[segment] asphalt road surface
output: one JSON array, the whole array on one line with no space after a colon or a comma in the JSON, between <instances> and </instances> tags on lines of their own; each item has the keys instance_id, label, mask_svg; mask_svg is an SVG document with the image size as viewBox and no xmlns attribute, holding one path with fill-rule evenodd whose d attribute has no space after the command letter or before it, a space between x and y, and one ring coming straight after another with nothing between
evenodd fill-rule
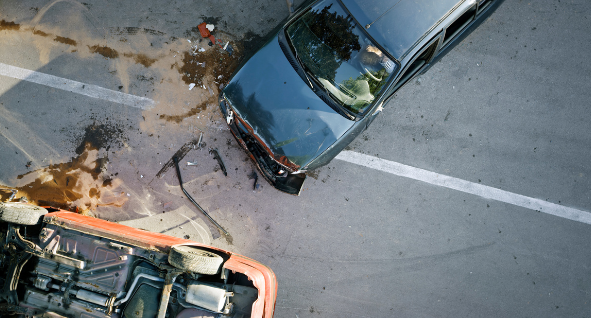
<instances>
[{"instance_id":1,"label":"asphalt road surface","mask_svg":"<svg viewBox=\"0 0 591 318\"><path fill-rule=\"evenodd\" d=\"M486 22L426 73L402 89L364 134L327 166L310 173L300 197L282 194L259 178L261 186L253 192L252 164L226 128L216 104L219 85L226 80L241 56L253 50L267 33L288 16L286 1L93 1L88 3L65 1L3 0L0 5L0 183L35 202L58 205L146 229L191 238L251 257L273 268L280 282L275 317L591 317L591 253L587 244L591 239L591 121L590 100L591 2L582 0L505 1ZM224 237L183 196L170 161L174 153L182 155L181 167L186 189L232 236ZM203 21L215 25L214 36L235 48L232 57L201 39L196 26ZM229 171L225 178L207 148L218 148ZM195 144L201 131L205 147Z\"/></svg>"}]
</instances>

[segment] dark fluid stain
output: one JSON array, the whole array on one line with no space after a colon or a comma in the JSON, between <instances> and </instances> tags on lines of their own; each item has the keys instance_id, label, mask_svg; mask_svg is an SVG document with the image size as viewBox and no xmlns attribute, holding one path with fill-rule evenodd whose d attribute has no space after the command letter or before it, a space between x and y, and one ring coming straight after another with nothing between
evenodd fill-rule
<instances>
[{"instance_id":1,"label":"dark fluid stain","mask_svg":"<svg viewBox=\"0 0 591 318\"><path fill-rule=\"evenodd\" d=\"M158 117L161 119L163 119L169 122L173 122L178 123L182 122L185 119L195 115L206 109L208 103L215 103L217 99L214 97L196 106L187 112L187 113L179 115L165 115L163 114Z\"/></svg>"},{"instance_id":2,"label":"dark fluid stain","mask_svg":"<svg viewBox=\"0 0 591 318\"><path fill-rule=\"evenodd\" d=\"M103 187L107 187L112 185L112 182L113 180L109 178L104 180L102 185Z\"/></svg>"},{"instance_id":3,"label":"dark fluid stain","mask_svg":"<svg viewBox=\"0 0 591 318\"><path fill-rule=\"evenodd\" d=\"M154 59L150 58L144 54L127 53L123 53L125 57L133 58L136 63L139 64L143 65L145 67L150 67L153 63L157 61L157 59Z\"/></svg>"},{"instance_id":4,"label":"dark fluid stain","mask_svg":"<svg viewBox=\"0 0 591 318\"><path fill-rule=\"evenodd\" d=\"M51 34L49 34L40 30L33 30L33 34L35 35L44 36L42 37L47 37Z\"/></svg>"},{"instance_id":5,"label":"dark fluid stain","mask_svg":"<svg viewBox=\"0 0 591 318\"><path fill-rule=\"evenodd\" d=\"M91 188L89 191L89 197L98 198L99 196L99 192L97 188Z\"/></svg>"},{"instance_id":6,"label":"dark fluid stain","mask_svg":"<svg viewBox=\"0 0 591 318\"><path fill-rule=\"evenodd\" d=\"M62 43L67 45L76 46L77 44L78 43L74 40L66 37L56 36L57 37L53 40L56 42Z\"/></svg>"},{"instance_id":7,"label":"dark fluid stain","mask_svg":"<svg viewBox=\"0 0 591 318\"><path fill-rule=\"evenodd\" d=\"M107 58L111 58L112 59L117 58L119 57L119 53L115 50L105 46L93 45L95 46L88 46L91 53L97 53Z\"/></svg>"},{"instance_id":8,"label":"dark fluid stain","mask_svg":"<svg viewBox=\"0 0 591 318\"><path fill-rule=\"evenodd\" d=\"M239 64L240 56L236 53L231 56L225 51L222 50L218 47L192 55L188 52L184 52L183 61L184 65L177 69L182 76L182 80L187 84L194 83L198 85L203 85L202 80L203 76L210 72L211 72L214 77L215 81L224 82L228 80L233 72ZM205 66L201 64L205 62Z\"/></svg>"},{"instance_id":9,"label":"dark fluid stain","mask_svg":"<svg viewBox=\"0 0 591 318\"><path fill-rule=\"evenodd\" d=\"M78 182L81 174L90 175L94 180L98 179L106 158L99 158L93 162L87 162L88 157L88 153L86 148L83 153L66 163L54 164L42 169L40 176L28 184L21 187L17 187L19 197L24 196L28 198L30 202L43 206L50 206L67 210L75 210L72 202L85 197L85 193L80 193ZM34 171L18 176L17 179L21 179L30 174L41 171ZM49 175L53 182L46 182ZM95 197L99 194L97 189L97 191ZM93 193L89 193L91 198Z\"/></svg>"},{"instance_id":10,"label":"dark fluid stain","mask_svg":"<svg viewBox=\"0 0 591 318\"><path fill-rule=\"evenodd\" d=\"M113 125L103 124L93 124L85 127L85 133L81 141L79 146L75 150L78 155L82 154L87 146L87 144L93 149L104 149L109 150L111 145L114 143L118 143L120 145L127 139L124 134L122 129Z\"/></svg>"},{"instance_id":11,"label":"dark fluid stain","mask_svg":"<svg viewBox=\"0 0 591 318\"><path fill-rule=\"evenodd\" d=\"M12 31L16 31L20 30L20 25L13 22L9 22L4 20L1 20L0 23L0 31L5 30Z\"/></svg>"}]
</instances>

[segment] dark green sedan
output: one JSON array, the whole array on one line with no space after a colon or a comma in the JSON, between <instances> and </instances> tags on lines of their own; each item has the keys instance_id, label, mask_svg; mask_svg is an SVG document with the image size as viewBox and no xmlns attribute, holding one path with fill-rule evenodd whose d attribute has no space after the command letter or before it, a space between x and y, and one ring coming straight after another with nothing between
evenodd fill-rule
<instances>
[{"instance_id":1,"label":"dark green sedan","mask_svg":"<svg viewBox=\"0 0 591 318\"><path fill-rule=\"evenodd\" d=\"M264 177L279 190L298 195L305 180L305 172L327 164L362 132L366 129L394 93L415 76L423 72L460 41L500 4L502 0L325 0L305 3L253 56L243 63L223 90L220 107L233 134L253 159Z\"/></svg>"}]
</instances>

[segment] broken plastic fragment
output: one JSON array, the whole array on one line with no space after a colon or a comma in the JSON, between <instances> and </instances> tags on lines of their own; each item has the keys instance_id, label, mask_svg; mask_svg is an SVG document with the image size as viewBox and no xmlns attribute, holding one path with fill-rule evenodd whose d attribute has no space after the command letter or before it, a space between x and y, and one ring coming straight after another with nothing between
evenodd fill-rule
<instances>
[{"instance_id":1,"label":"broken plastic fragment","mask_svg":"<svg viewBox=\"0 0 591 318\"><path fill-rule=\"evenodd\" d=\"M195 83L191 83L190 85L189 83L189 90L192 90L195 86L196 84Z\"/></svg>"},{"instance_id":2,"label":"broken plastic fragment","mask_svg":"<svg viewBox=\"0 0 591 318\"><path fill-rule=\"evenodd\" d=\"M203 48L199 48L199 50L197 51L201 52L205 52L205 49Z\"/></svg>"},{"instance_id":3,"label":"broken plastic fragment","mask_svg":"<svg viewBox=\"0 0 591 318\"><path fill-rule=\"evenodd\" d=\"M206 28L211 32L214 30L215 26L212 24L206 24Z\"/></svg>"}]
</instances>

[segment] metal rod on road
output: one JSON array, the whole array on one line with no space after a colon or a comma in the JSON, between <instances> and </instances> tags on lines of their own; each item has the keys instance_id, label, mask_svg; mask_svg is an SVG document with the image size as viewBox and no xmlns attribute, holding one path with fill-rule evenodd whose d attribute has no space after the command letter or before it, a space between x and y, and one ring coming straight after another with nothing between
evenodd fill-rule
<instances>
[{"instance_id":1,"label":"metal rod on road","mask_svg":"<svg viewBox=\"0 0 591 318\"><path fill-rule=\"evenodd\" d=\"M175 164L177 175L179 182L181 188L183 192L187 197L205 216L226 235L230 234L223 228L204 210L191 196L184 188L179 166L179 159L175 156L173 160Z\"/></svg>"}]
</instances>

